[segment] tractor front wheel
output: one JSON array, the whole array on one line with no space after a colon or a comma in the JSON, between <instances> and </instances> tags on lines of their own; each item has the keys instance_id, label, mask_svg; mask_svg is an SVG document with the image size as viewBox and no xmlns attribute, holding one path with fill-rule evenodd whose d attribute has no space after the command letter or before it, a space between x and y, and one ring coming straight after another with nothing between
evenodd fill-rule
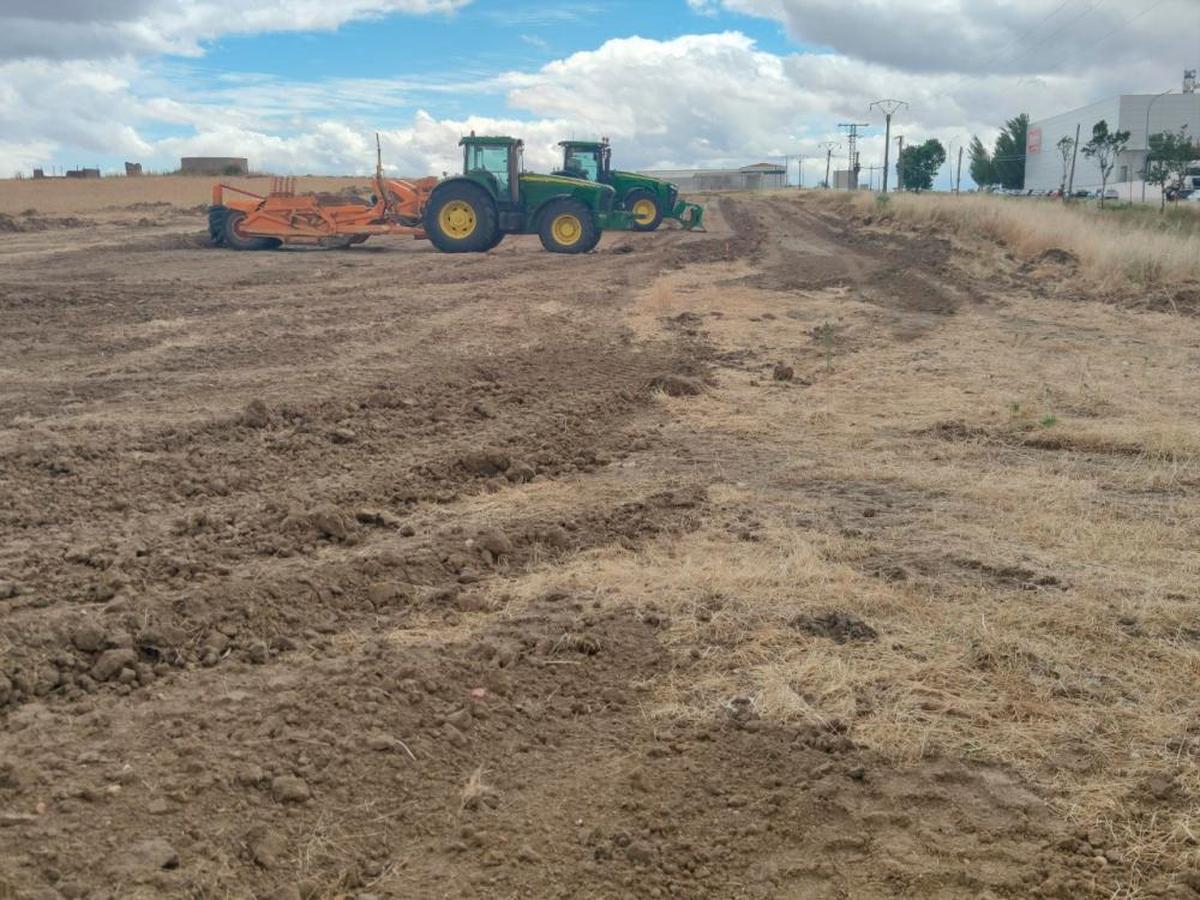
<instances>
[{"instance_id":1,"label":"tractor front wheel","mask_svg":"<svg viewBox=\"0 0 1200 900\"><path fill-rule=\"evenodd\" d=\"M571 199L561 199L549 203L542 214L539 234L543 247L550 252L572 254L585 253L595 248L601 234L592 211L582 202Z\"/></svg>"},{"instance_id":2,"label":"tractor front wheel","mask_svg":"<svg viewBox=\"0 0 1200 900\"><path fill-rule=\"evenodd\" d=\"M223 221L220 225L220 243L234 250L247 251L255 251L273 249L278 247L283 243L279 239L266 237L256 237L241 231L241 224L245 218L245 214L239 211L225 208ZM216 210L210 213L210 232L214 229L213 219Z\"/></svg>"},{"instance_id":3,"label":"tractor front wheel","mask_svg":"<svg viewBox=\"0 0 1200 900\"><path fill-rule=\"evenodd\" d=\"M655 194L645 189L635 189L626 196L625 207L632 214L634 221L632 227L634 231L646 232L655 231L661 224L663 217L663 211Z\"/></svg>"},{"instance_id":4,"label":"tractor front wheel","mask_svg":"<svg viewBox=\"0 0 1200 900\"><path fill-rule=\"evenodd\" d=\"M431 242L439 251L448 253L485 252L495 245L502 236L499 228L496 206L491 197L481 188L474 184L452 182L436 189L426 206L424 214L424 228Z\"/></svg>"}]
</instances>

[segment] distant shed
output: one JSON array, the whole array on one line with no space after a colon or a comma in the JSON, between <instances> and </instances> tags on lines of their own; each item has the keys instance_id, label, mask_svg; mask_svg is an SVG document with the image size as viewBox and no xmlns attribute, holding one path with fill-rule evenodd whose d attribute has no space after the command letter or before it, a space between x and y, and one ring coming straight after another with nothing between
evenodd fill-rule
<instances>
[{"instance_id":1,"label":"distant shed","mask_svg":"<svg viewBox=\"0 0 1200 900\"><path fill-rule=\"evenodd\" d=\"M246 175L250 172L247 158L233 157L182 157L180 169L181 173L187 175Z\"/></svg>"}]
</instances>

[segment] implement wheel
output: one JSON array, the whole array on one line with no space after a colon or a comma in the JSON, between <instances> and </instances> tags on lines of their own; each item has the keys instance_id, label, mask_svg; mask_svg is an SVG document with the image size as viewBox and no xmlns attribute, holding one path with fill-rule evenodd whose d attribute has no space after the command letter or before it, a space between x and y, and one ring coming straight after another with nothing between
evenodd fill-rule
<instances>
[{"instance_id":1,"label":"implement wheel","mask_svg":"<svg viewBox=\"0 0 1200 900\"><path fill-rule=\"evenodd\" d=\"M220 231L220 243L232 249L242 251L254 251L274 249L281 245L282 241L276 238L264 237L257 237L243 232L240 227L245 218L245 214L237 210L225 208L223 220ZM210 233L213 228L213 213L210 211Z\"/></svg>"},{"instance_id":2,"label":"implement wheel","mask_svg":"<svg viewBox=\"0 0 1200 900\"><path fill-rule=\"evenodd\" d=\"M572 254L584 253L594 249L599 240L600 232L592 212L584 203L571 199L561 199L550 202L542 213L539 235L544 248L550 252Z\"/></svg>"},{"instance_id":3,"label":"implement wheel","mask_svg":"<svg viewBox=\"0 0 1200 900\"><path fill-rule=\"evenodd\" d=\"M459 182L451 182L435 190L425 208L424 227L431 242L440 251L449 253L484 252L496 245L499 229L495 203L486 191L474 184Z\"/></svg>"},{"instance_id":4,"label":"implement wheel","mask_svg":"<svg viewBox=\"0 0 1200 900\"><path fill-rule=\"evenodd\" d=\"M661 224L663 217L663 211L659 204L658 198L650 191L645 189L635 189L626 194L625 207L633 216L632 230L643 232L655 231Z\"/></svg>"}]
</instances>

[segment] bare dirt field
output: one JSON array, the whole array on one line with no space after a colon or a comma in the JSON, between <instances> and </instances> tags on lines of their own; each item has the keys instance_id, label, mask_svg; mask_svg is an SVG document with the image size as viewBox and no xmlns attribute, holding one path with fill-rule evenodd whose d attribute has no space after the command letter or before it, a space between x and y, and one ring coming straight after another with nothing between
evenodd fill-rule
<instances>
[{"instance_id":1,"label":"bare dirt field","mask_svg":"<svg viewBox=\"0 0 1200 900\"><path fill-rule=\"evenodd\" d=\"M1018 253L945 225L878 218L871 209L789 195L712 197L709 234L605 235L597 252L574 258L543 253L535 238L510 238L485 256L442 256L420 241L375 240L355 250L242 254L206 247L201 194L17 197L0 194L0 592L0 898L559 898L1190 897L1200 895L1200 424L1196 285L1092 283L1074 252Z\"/></svg>"}]
</instances>

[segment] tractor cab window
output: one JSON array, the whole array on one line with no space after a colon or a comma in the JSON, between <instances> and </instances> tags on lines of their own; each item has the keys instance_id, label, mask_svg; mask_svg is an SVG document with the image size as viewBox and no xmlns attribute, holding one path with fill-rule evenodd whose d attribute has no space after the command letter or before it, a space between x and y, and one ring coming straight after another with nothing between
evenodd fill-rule
<instances>
[{"instance_id":1,"label":"tractor cab window","mask_svg":"<svg viewBox=\"0 0 1200 900\"><path fill-rule=\"evenodd\" d=\"M509 189L509 147L505 145L469 145L466 150L466 172L486 171L496 178L501 193L507 193Z\"/></svg>"},{"instance_id":2,"label":"tractor cab window","mask_svg":"<svg viewBox=\"0 0 1200 900\"><path fill-rule=\"evenodd\" d=\"M597 181L599 169L595 153L587 151L568 149L565 158L565 171L590 181Z\"/></svg>"}]
</instances>

